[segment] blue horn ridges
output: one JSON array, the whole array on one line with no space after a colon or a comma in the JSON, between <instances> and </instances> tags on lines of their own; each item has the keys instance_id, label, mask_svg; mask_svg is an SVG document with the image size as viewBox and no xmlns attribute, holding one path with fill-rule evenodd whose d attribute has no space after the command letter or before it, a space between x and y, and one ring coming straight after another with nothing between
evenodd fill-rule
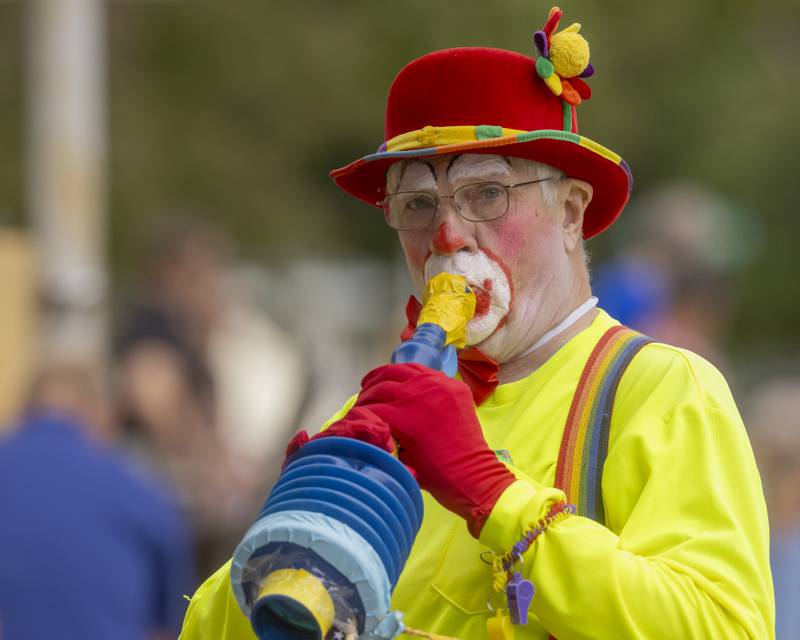
<instances>
[{"instance_id":1,"label":"blue horn ridges","mask_svg":"<svg viewBox=\"0 0 800 640\"><path fill-rule=\"evenodd\" d=\"M333 591L341 596L334 598L337 620L344 620L340 607L355 610L359 634L390 638L402 629L402 624L389 613L389 601L422 521L423 507L418 484L403 464L382 449L350 438L324 437L309 442L290 457L256 520L237 549L231 567L232 588L240 607L254 622L254 629L259 637L266 638L268 630L256 628L257 588L252 585L268 572L286 568L311 570L316 575L328 568ZM308 569L316 557L318 567ZM268 637L282 637L278 632Z\"/></svg>"}]
</instances>

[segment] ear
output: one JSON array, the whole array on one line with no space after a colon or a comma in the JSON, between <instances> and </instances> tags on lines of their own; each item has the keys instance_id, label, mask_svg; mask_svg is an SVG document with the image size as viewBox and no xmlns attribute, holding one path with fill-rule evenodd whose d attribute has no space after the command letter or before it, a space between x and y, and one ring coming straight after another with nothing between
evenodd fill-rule
<instances>
[{"instance_id":1,"label":"ear","mask_svg":"<svg viewBox=\"0 0 800 640\"><path fill-rule=\"evenodd\" d=\"M583 233L582 229L585 211L593 196L593 187L585 181L570 178L562 188L567 190L564 199L564 215L562 223L562 233L564 240L564 246L567 253L571 253L580 243Z\"/></svg>"}]
</instances>

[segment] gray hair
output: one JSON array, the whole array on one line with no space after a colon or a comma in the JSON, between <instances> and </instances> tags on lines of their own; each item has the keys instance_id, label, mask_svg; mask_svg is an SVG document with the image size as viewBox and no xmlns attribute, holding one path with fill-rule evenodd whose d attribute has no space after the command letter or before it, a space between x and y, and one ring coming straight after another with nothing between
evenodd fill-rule
<instances>
[{"instance_id":1,"label":"gray hair","mask_svg":"<svg viewBox=\"0 0 800 640\"><path fill-rule=\"evenodd\" d=\"M552 206L556 203L559 191L559 182L566 177L564 172L550 165L532 160L511 158L512 166L521 170L522 175L527 179L538 179L549 178L540 184L540 187L544 204L548 206Z\"/></svg>"}]
</instances>

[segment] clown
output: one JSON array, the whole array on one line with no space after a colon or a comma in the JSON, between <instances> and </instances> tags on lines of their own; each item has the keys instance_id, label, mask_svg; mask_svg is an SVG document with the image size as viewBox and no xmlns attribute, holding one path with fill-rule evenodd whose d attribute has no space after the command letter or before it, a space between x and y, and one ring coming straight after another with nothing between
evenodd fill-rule
<instances>
[{"instance_id":1,"label":"clown","mask_svg":"<svg viewBox=\"0 0 800 640\"><path fill-rule=\"evenodd\" d=\"M724 379L709 363L689 352L653 341L625 327L599 309L591 291L584 241L609 228L627 203L632 185L631 171L619 155L579 133L576 107L592 95L583 79L592 74L588 46L576 24L556 33L561 11L555 8L534 40L538 57L482 47L435 51L409 63L394 80L387 101L385 141L377 151L331 173L342 190L380 209L399 239L410 274L420 293L431 278L442 271L463 275L477 296L476 314L467 326L467 347L460 352L458 380L414 364L388 365L368 373L359 392L326 426L325 434L354 437L398 453L426 492L423 524L394 594L393 607L404 612L409 625L464 640L507 636L510 618L517 639L576 638L773 638L774 607L767 547L767 518L759 478L742 422ZM182 638L255 638L231 597L227 565L211 577L191 600ZM512 590L524 582L536 588L529 610L520 611ZM413 297L406 308L411 335L421 304ZM290 451L304 445L306 435L290 443Z\"/></svg>"}]
</instances>

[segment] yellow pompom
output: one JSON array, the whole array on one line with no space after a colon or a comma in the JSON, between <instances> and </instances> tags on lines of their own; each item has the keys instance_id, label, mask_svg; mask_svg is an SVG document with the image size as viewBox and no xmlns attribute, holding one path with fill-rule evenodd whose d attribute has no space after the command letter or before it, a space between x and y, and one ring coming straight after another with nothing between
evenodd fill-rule
<instances>
[{"instance_id":1,"label":"yellow pompom","mask_svg":"<svg viewBox=\"0 0 800 640\"><path fill-rule=\"evenodd\" d=\"M580 25L575 24L551 37L549 51L549 58L553 65L557 74L563 78L570 78L578 75L589 65L590 55L589 45L585 38L578 33Z\"/></svg>"}]
</instances>

